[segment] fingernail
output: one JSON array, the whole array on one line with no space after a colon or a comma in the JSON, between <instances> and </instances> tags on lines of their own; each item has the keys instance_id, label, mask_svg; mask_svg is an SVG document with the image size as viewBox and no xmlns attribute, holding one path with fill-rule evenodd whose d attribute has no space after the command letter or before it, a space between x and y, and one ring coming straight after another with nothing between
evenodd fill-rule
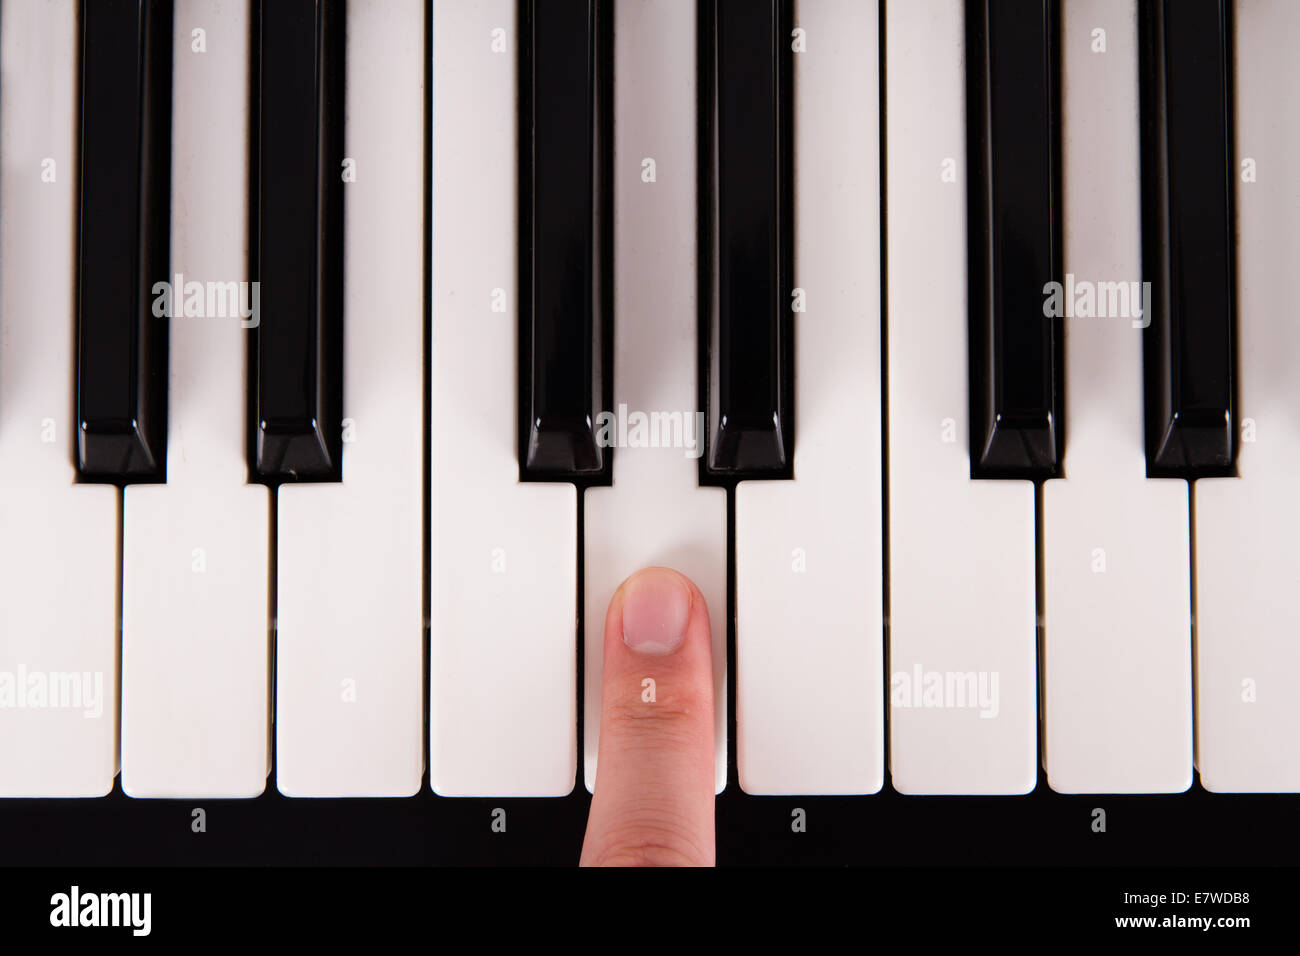
<instances>
[{"instance_id":1,"label":"fingernail","mask_svg":"<svg viewBox=\"0 0 1300 956\"><path fill-rule=\"evenodd\" d=\"M623 616L623 637L626 645L639 653L651 655L665 655L674 652L683 642L690 611L690 592L679 576L663 568L652 568L637 573L624 585Z\"/></svg>"}]
</instances>

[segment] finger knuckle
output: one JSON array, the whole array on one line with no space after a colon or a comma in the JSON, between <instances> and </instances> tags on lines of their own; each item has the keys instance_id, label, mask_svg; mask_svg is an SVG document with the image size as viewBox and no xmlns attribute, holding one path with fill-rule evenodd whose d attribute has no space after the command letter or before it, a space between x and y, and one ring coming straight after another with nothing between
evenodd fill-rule
<instances>
[{"instance_id":1,"label":"finger knuckle","mask_svg":"<svg viewBox=\"0 0 1300 956\"><path fill-rule=\"evenodd\" d=\"M670 867L711 865L708 856L690 836L671 823L652 819L632 819L609 835L605 844L593 857L591 865L613 867Z\"/></svg>"}]
</instances>

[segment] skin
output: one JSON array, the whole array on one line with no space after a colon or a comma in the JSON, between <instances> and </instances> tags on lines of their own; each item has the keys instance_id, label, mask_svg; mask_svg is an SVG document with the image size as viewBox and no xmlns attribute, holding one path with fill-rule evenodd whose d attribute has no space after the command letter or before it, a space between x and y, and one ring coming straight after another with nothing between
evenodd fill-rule
<instances>
[{"instance_id":1,"label":"skin","mask_svg":"<svg viewBox=\"0 0 1300 956\"><path fill-rule=\"evenodd\" d=\"M715 863L713 693L710 627L705 599L690 579L668 568L650 568L637 572L621 584L610 602L605 621L602 712L597 776L581 858L582 866L711 866ZM655 702L642 701L642 681L649 676L655 680Z\"/></svg>"}]
</instances>

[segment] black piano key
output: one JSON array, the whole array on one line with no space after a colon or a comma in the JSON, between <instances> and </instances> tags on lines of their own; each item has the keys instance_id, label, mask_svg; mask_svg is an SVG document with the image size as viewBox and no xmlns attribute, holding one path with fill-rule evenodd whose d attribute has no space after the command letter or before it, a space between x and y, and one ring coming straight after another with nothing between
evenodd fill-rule
<instances>
[{"instance_id":1,"label":"black piano key","mask_svg":"<svg viewBox=\"0 0 1300 956\"><path fill-rule=\"evenodd\" d=\"M342 361L343 161L345 3L341 0L262 0L255 14L257 61L255 148L256 205L252 241L255 279L260 282L260 322L253 336L255 393L253 397L255 471L269 480L341 480Z\"/></svg>"},{"instance_id":2,"label":"black piano key","mask_svg":"<svg viewBox=\"0 0 1300 956\"><path fill-rule=\"evenodd\" d=\"M708 472L739 477L782 477L791 474L793 448L793 319L791 308L793 250L790 3L785 0L701 0L700 172L701 302L707 347Z\"/></svg>"},{"instance_id":3,"label":"black piano key","mask_svg":"<svg viewBox=\"0 0 1300 956\"><path fill-rule=\"evenodd\" d=\"M1146 437L1148 474L1185 477L1230 474L1234 459L1235 295L1230 2L1226 0L1180 0L1176 2L1142 2L1140 32L1143 238L1143 280L1151 282L1150 324L1144 331Z\"/></svg>"},{"instance_id":4,"label":"black piano key","mask_svg":"<svg viewBox=\"0 0 1300 956\"><path fill-rule=\"evenodd\" d=\"M610 7L602 0L526 0L521 4L520 121L519 191L520 195L520 457L522 477L564 480L603 472L609 457L597 441L597 415L610 405L609 323L612 317L612 97L612 42Z\"/></svg>"},{"instance_id":5,"label":"black piano key","mask_svg":"<svg viewBox=\"0 0 1300 956\"><path fill-rule=\"evenodd\" d=\"M165 476L168 319L154 316L154 283L169 281L172 30L172 0L96 0L82 3L81 104L77 378L78 464L82 478L122 482L160 480Z\"/></svg>"},{"instance_id":6,"label":"black piano key","mask_svg":"<svg viewBox=\"0 0 1300 956\"><path fill-rule=\"evenodd\" d=\"M971 470L973 477L1049 478L1057 473L1063 445L1063 337L1060 316L1044 316L1045 285L1062 279L1059 120L1059 8L1055 0L968 0L966 10L968 141L968 211Z\"/></svg>"}]
</instances>

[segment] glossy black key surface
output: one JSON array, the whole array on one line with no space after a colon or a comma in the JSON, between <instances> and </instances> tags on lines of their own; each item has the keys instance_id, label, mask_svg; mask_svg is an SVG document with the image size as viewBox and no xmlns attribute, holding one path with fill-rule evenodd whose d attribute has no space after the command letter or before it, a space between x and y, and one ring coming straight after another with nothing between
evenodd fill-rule
<instances>
[{"instance_id":1,"label":"glossy black key surface","mask_svg":"<svg viewBox=\"0 0 1300 956\"><path fill-rule=\"evenodd\" d=\"M256 200L252 240L254 279L260 282L260 321L253 336L255 392L253 396L255 471L269 480L339 480L341 476L343 207L344 52L345 25L343 0L262 0L256 11L255 157Z\"/></svg>"},{"instance_id":2,"label":"glossy black key surface","mask_svg":"<svg viewBox=\"0 0 1300 956\"><path fill-rule=\"evenodd\" d=\"M1059 122L1059 10L1056 0L968 0L966 10L968 141L968 211L971 468L973 477L1049 478L1057 472L1063 445L1063 341L1061 317L1045 315L1046 284L1062 279Z\"/></svg>"},{"instance_id":3,"label":"glossy black key surface","mask_svg":"<svg viewBox=\"0 0 1300 956\"><path fill-rule=\"evenodd\" d=\"M1235 296L1232 128L1232 49L1229 0L1162 0L1142 3L1140 26L1143 231L1143 279L1151 283L1144 342L1147 459L1149 475L1188 477L1230 474L1234 460Z\"/></svg>"},{"instance_id":4,"label":"glossy black key surface","mask_svg":"<svg viewBox=\"0 0 1300 956\"><path fill-rule=\"evenodd\" d=\"M702 323L706 335L708 429L707 468L711 473L741 477L781 477L791 473L793 448L793 252L790 3L786 0L701 0L700 7L700 246Z\"/></svg>"},{"instance_id":5,"label":"glossy black key surface","mask_svg":"<svg viewBox=\"0 0 1300 956\"><path fill-rule=\"evenodd\" d=\"M522 477L562 480L603 471L610 456L597 440L597 416L610 405L609 328L612 316L612 159L611 8L604 0L524 0L520 8L520 289L520 460Z\"/></svg>"},{"instance_id":6,"label":"glossy black key surface","mask_svg":"<svg viewBox=\"0 0 1300 956\"><path fill-rule=\"evenodd\" d=\"M78 339L77 374L78 466L82 478L120 482L158 480L165 475L167 348L166 298L155 298L154 283L169 282L172 25L172 0L89 0L82 4L80 216L78 260ZM157 303L164 315L153 314Z\"/></svg>"}]
</instances>

